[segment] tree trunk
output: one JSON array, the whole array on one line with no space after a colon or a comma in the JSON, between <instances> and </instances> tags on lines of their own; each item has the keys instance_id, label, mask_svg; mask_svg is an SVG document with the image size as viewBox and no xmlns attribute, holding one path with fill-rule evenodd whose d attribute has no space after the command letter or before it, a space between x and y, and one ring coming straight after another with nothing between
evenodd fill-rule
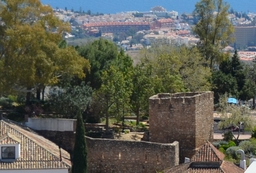
<instances>
[{"instance_id":1,"label":"tree trunk","mask_svg":"<svg viewBox=\"0 0 256 173\"><path fill-rule=\"evenodd\" d=\"M136 110L136 124L138 127L139 124L140 112L138 107Z\"/></svg>"},{"instance_id":2,"label":"tree trunk","mask_svg":"<svg viewBox=\"0 0 256 173\"><path fill-rule=\"evenodd\" d=\"M30 104L31 92L31 88L27 88L28 92L27 90L26 97L26 105L29 105Z\"/></svg>"},{"instance_id":3,"label":"tree trunk","mask_svg":"<svg viewBox=\"0 0 256 173\"><path fill-rule=\"evenodd\" d=\"M40 101L41 96L40 98L41 91L40 87L38 88L37 88L36 92L36 96L37 100L39 100Z\"/></svg>"},{"instance_id":4,"label":"tree trunk","mask_svg":"<svg viewBox=\"0 0 256 173\"><path fill-rule=\"evenodd\" d=\"M109 129L109 116L107 111L106 113L106 131L110 130Z\"/></svg>"},{"instance_id":5,"label":"tree trunk","mask_svg":"<svg viewBox=\"0 0 256 173\"><path fill-rule=\"evenodd\" d=\"M42 89L42 101L44 101L44 99L45 87Z\"/></svg>"}]
</instances>

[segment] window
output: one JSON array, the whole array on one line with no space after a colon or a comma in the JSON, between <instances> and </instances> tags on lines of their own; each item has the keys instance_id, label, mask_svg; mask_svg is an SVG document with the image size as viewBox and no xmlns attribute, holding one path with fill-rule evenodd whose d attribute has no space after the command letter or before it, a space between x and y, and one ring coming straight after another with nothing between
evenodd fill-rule
<instances>
[{"instance_id":1,"label":"window","mask_svg":"<svg viewBox=\"0 0 256 173\"><path fill-rule=\"evenodd\" d=\"M20 156L20 144L4 144L0 145L0 160L3 161L11 161L19 158Z\"/></svg>"},{"instance_id":2,"label":"window","mask_svg":"<svg viewBox=\"0 0 256 173\"><path fill-rule=\"evenodd\" d=\"M1 149L1 159L15 159L15 146L2 146Z\"/></svg>"}]
</instances>

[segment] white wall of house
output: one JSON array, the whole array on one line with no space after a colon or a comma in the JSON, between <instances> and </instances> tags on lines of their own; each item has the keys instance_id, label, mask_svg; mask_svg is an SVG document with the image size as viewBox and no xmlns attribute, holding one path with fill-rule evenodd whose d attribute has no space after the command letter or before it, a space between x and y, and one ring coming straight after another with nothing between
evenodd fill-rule
<instances>
[{"instance_id":1,"label":"white wall of house","mask_svg":"<svg viewBox=\"0 0 256 173\"><path fill-rule=\"evenodd\" d=\"M28 122L26 122L26 126L35 130L40 130L57 131L74 131L74 122L77 120L73 119L62 119L44 118L28 118Z\"/></svg>"},{"instance_id":2,"label":"white wall of house","mask_svg":"<svg viewBox=\"0 0 256 173\"><path fill-rule=\"evenodd\" d=\"M45 169L43 170L0 170L0 173L68 173L68 169Z\"/></svg>"}]
</instances>

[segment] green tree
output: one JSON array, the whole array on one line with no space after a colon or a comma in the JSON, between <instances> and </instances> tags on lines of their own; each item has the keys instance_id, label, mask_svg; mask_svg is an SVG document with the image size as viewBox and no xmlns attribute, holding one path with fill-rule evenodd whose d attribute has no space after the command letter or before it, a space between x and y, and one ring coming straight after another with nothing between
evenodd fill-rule
<instances>
[{"instance_id":1,"label":"green tree","mask_svg":"<svg viewBox=\"0 0 256 173\"><path fill-rule=\"evenodd\" d=\"M102 111L98 112L105 117L106 121L106 127L108 130L109 124L109 118L110 116L114 117L117 121L121 121L125 113L129 111L130 107L129 102L130 104L130 96L133 88L132 85L132 78L131 78L133 70L132 61L130 57L126 55L121 51L118 56L111 64L109 68L102 71L101 76L102 83L100 88L95 92L94 97L94 103L97 104L101 103L101 108L97 108Z\"/></svg>"},{"instance_id":2,"label":"green tree","mask_svg":"<svg viewBox=\"0 0 256 173\"><path fill-rule=\"evenodd\" d=\"M242 100L246 99L240 94L242 91L245 84L245 73L244 66L241 62L237 53L237 52L236 50L233 56L232 55L231 64L231 72L232 76L234 76L237 82L238 89L239 95L239 99L244 99Z\"/></svg>"},{"instance_id":3,"label":"green tree","mask_svg":"<svg viewBox=\"0 0 256 173\"><path fill-rule=\"evenodd\" d=\"M86 110L89 105L91 101L92 93L93 92L91 87L87 85L83 82L81 84L77 85L71 85L72 82L67 82L61 87L55 87L52 89L52 93L49 97L49 103L52 111L63 116L67 118L73 118L77 111L82 112Z\"/></svg>"},{"instance_id":4,"label":"green tree","mask_svg":"<svg viewBox=\"0 0 256 173\"><path fill-rule=\"evenodd\" d=\"M254 59L253 63L247 64L245 65L245 69L246 81L241 94L245 95L246 96L246 100L250 100L248 99L253 98L253 110L255 107L255 103L256 87L256 64Z\"/></svg>"},{"instance_id":5,"label":"green tree","mask_svg":"<svg viewBox=\"0 0 256 173\"><path fill-rule=\"evenodd\" d=\"M99 89L101 86L102 81L101 77L101 73L105 70L108 69L111 64L111 62L117 59L119 54L119 52L117 46L113 43L107 40L103 39L99 39L94 41L93 42L79 48L78 50L80 55L86 59L89 60L90 64L90 71L85 72L87 77L86 77L85 81L90 84L90 86L94 89Z\"/></svg>"},{"instance_id":6,"label":"green tree","mask_svg":"<svg viewBox=\"0 0 256 173\"><path fill-rule=\"evenodd\" d=\"M214 103L218 103L219 101L220 96L224 95L226 93L234 97L237 97L238 95L237 84L235 78L230 74L226 74L218 70L219 71L214 71L212 75L212 91L214 91Z\"/></svg>"},{"instance_id":7,"label":"green tree","mask_svg":"<svg viewBox=\"0 0 256 173\"><path fill-rule=\"evenodd\" d=\"M149 97L153 95L154 93L154 88L153 81L144 64L142 63L143 64L138 64L135 66L132 78L133 88L130 101L131 101L131 107L132 111L136 114L136 125L139 125L140 114L142 113L147 114L149 105L148 103Z\"/></svg>"},{"instance_id":8,"label":"green tree","mask_svg":"<svg viewBox=\"0 0 256 173\"><path fill-rule=\"evenodd\" d=\"M237 50L235 52L231 59L227 59L227 60L221 62L219 66L219 70L215 70L213 73L212 79L213 83L213 91L215 91L215 99L218 99L218 95L222 95L226 93L230 94L234 97L244 100L249 97L246 94L246 88L244 87L249 87L249 83L245 81L246 75L244 65L241 63L237 54Z\"/></svg>"},{"instance_id":9,"label":"green tree","mask_svg":"<svg viewBox=\"0 0 256 173\"><path fill-rule=\"evenodd\" d=\"M59 42L62 40L62 34L70 29L69 25L61 21L55 16L51 7L42 5L39 0L7 0L5 1L0 1L0 15L2 24L0 27L0 77L1 77L0 90L2 94L7 94L11 92L23 91L27 92L27 103L28 103L31 95L31 91L36 90L40 90L48 85L54 85L58 83L61 77L65 77L68 75L75 75L79 77L85 77L84 68L89 68L89 64L88 61L79 56L73 47L68 47L64 49L58 47Z\"/></svg>"},{"instance_id":10,"label":"green tree","mask_svg":"<svg viewBox=\"0 0 256 173\"><path fill-rule=\"evenodd\" d=\"M189 48L185 46L182 46L174 50L179 58L181 62L181 67L180 65L179 72L180 74L185 87L186 91L194 92L201 91L206 91L211 89L211 85L210 81L211 77L211 71L209 67L205 66L206 62L206 60L202 58L201 54L200 53L196 47Z\"/></svg>"},{"instance_id":11,"label":"green tree","mask_svg":"<svg viewBox=\"0 0 256 173\"><path fill-rule=\"evenodd\" d=\"M129 100L131 89L126 86L126 83L125 78L121 71L115 66L109 66L111 67L107 70L103 72L102 77L103 82L100 89L97 92L98 101L100 102L102 106L102 110L101 115L102 113L106 120L106 129L108 129L109 125L109 117L115 117L117 121L121 121L124 112L127 108L127 103L129 103Z\"/></svg>"},{"instance_id":12,"label":"green tree","mask_svg":"<svg viewBox=\"0 0 256 173\"><path fill-rule=\"evenodd\" d=\"M220 63L223 59L228 58L222 53L222 49L233 41L232 34L234 30L233 26L228 18L229 5L221 0L201 0L195 5L194 16L198 21L193 29L194 33L198 36L200 40L198 44L198 47L203 56L209 62L208 67L213 68L216 63Z\"/></svg>"},{"instance_id":13,"label":"green tree","mask_svg":"<svg viewBox=\"0 0 256 173\"><path fill-rule=\"evenodd\" d=\"M254 125L255 125L249 110L244 108L245 107L239 106L231 105L227 103L227 96L225 95L220 98L220 106L221 110L220 112L221 116L221 120L219 124L219 128L221 129L225 129L231 126L234 126L238 128L238 133L236 138L232 130L230 131L232 132L234 139L235 137L237 144L239 139L242 126L247 129L251 131L253 130Z\"/></svg>"},{"instance_id":14,"label":"green tree","mask_svg":"<svg viewBox=\"0 0 256 173\"><path fill-rule=\"evenodd\" d=\"M182 81L181 76L179 73L179 69L181 65L181 63L178 56L175 51L173 51L172 45L162 45L160 46L156 45L151 48L152 49L147 50L143 50L141 54L142 57L141 62L145 64L146 69L150 75L150 77L153 81L154 85L154 89L155 93L164 92L171 92L169 93L179 92L184 90L184 85Z\"/></svg>"},{"instance_id":15,"label":"green tree","mask_svg":"<svg viewBox=\"0 0 256 173\"><path fill-rule=\"evenodd\" d=\"M166 45L154 46L151 49L145 50L141 53L142 58L142 62L145 66L151 77L150 79L154 79L155 83L155 93L160 92L172 92L170 93L185 91L192 91L190 92L208 90L211 86L210 82L211 72L209 68L205 66L206 61L202 57L197 48L189 48L185 46L180 46L164 44Z\"/></svg>"},{"instance_id":16,"label":"green tree","mask_svg":"<svg viewBox=\"0 0 256 173\"><path fill-rule=\"evenodd\" d=\"M72 168L72 173L86 173L87 171L87 149L85 137L85 130L83 121L81 113L78 110L77 117L76 134L75 143L74 147L72 163L73 163Z\"/></svg>"}]
</instances>

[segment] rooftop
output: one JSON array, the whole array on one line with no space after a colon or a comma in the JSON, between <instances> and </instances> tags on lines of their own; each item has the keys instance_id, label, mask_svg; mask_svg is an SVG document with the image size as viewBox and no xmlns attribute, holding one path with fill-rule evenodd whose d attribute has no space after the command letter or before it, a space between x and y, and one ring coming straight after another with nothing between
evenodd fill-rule
<instances>
[{"instance_id":1,"label":"rooftop","mask_svg":"<svg viewBox=\"0 0 256 173\"><path fill-rule=\"evenodd\" d=\"M0 120L0 146L5 146L18 144L20 148L20 152L19 157L13 160L6 162L4 159L0 160L0 170L8 170L13 169L11 170L26 169L67 169L71 167L70 154L64 150L58 147L57 145L41 136L37 134L28 128L10 121L8 120Z\"/></svg>"}]
</instances>

